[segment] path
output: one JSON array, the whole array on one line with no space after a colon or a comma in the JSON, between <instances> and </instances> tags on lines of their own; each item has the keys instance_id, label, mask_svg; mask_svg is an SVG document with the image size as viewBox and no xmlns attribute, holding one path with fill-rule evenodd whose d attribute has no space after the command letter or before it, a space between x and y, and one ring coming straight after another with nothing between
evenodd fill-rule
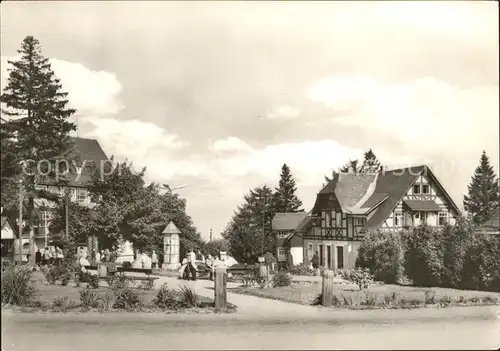
<instances>
[{"instance_id":1,"label":"path","mask_svg":"<svg viewBox=\"0 0 500 351\"><path fill-rule=\"evenodd\" d=\"M322 309L318 307L294 304L281 301L262 298L253 296L231 293L230 288L238 287L242 283L236 283L228 282L227 287L227 298L228 302L238 306L238 313L261 318L267 318L271 316L276 317L293 317L298 313L302 316L316 316ZM167 283L168 287L175 288L185 285L192 287L199 295L211 298L214 298L214 282L208 280L186 281L170 277L160 277L155 284L155 288L159 288L163 283Z\"/></svg>"},{"instance_id":2,"label":"path","mask_svg":"<svg viewBox=\"0 0 500 351\"><path fill-rule=\"evenodd\" d=\"M500 344L500 321L497 308L469 307L470 308L423 309L412 311L333 311L324 318L299 319L295 318L254 319L241 314L194 315L176 314L172 315L137 313L92 313L82 314L38 313L34 314L24 313L2 312L2 349L17 351L31 350L46 351L115 350L192 349L356 349L497 349Z\"/></svg>"}]
</instances>

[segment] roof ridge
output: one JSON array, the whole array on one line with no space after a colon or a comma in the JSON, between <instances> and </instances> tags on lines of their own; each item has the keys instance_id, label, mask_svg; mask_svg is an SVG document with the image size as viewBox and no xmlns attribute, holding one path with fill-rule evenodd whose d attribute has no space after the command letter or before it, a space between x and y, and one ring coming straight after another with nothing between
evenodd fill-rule
<instances>
[{"instance_id":1,"label":"roof ridge","mask_svg":"<svg viewBox=\"0 0 500 351\"><path fill-rule=\"evenodd\" d=\"M406 170L414 168L421 168L419 167L429 168L428 166L424 164L419 164L421 165L415 165L401 168L389 169L384 169L378 172L378 173L391 172L397 171Z\"/></svg>"}]
</instances>

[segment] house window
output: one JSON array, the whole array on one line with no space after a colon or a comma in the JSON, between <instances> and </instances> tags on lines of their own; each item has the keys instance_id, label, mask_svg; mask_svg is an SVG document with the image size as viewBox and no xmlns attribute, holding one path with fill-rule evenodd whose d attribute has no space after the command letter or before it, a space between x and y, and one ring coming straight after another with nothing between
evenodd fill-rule
<instances>
[{"instance_id":1,"label":"house window","mask_svg":"<svg viewBox=\"0 0 500 351\"><path fill-rule=\"evenodd\" d=\"M78 189L77 192L77 202L80 203L85 203L87 199L87 191L84 189ZM72 190L74 190L73 188Z\"/></svg>"},{"instance_id":2,"label":"house window","mask_svg":"<svg viewBox=\"0 0 500 351\"><path fill-rule=\"evenodd\" d=\"M307 247L307 256L308 258L312 258L313 254L313 244L308 244Z\"/></svg>"},{"instance_id":3,"label":"house window","mask_svg":"<svg viewBox=\"0 0 500 351\"><path fill-rule=\"evenodd\" d=\"M423 222L424 224L427 220L427 216L428 217L426 212L422 212L421 215L422 224Z\"/></svg>"},{"instance_id":4,"label":"house window","mask_svg":"<svg viewBox=\"0 0 500 351\"><path fill-rule=\"evenodd\" d=\"M420 219L420 212L416 212L414 215L415 220L416 219Z\"/></svg>"},{"instance_id":5,"label":"house window","mask_svg":"<svg viewBox=\"0 0 500 351\"><path fill-rule=\"evenodd\" d=\"M332 217L331 219L331 214L330 212L326 212L325 214L326 220L326 227L330 227L331 225Z\"/></svg>"},{"instance_id":6,"label":"house window","mask_svg":"<svg viewBox=\"0 0 500 351\"><path fill-rule=\"evenodd\" d=\"M354 225L357 226L363 226L364 224L364 217L354 217Z\"/></svg>"},{"instance_id":7,"label":"house window","mask_svg":"<svg viewBox=\"0 0 500 351\"><path fill-rule=\"evenodd\" d=\"M421 188L420 184L417 184L413 186L413 194L421 194Z\"/></svg>"},{"instance_id":8,"label":"house window","mask_svg":"<svg viewBox=\"0 0 500 351\"><path fill-rule=\"evenodd\" d=\"M278 260L281 261L286 260L286 256L287 252L285 248L283 247L278 247Z\"/></svg>"},{"instance_id":9,"label":"house window","mask_svg":"<svg viewBox=\"0 0 500 351\"><path fill-rule=\"evenodd\" d=\"M430 194L430 189L429 185L425 184L423 185L422 186L422 194Z\"/></svg>"},{"instance_id":10,"label":"house window","mask_svg":"<svg viewBox=\"0 0 500 351\"><path fill-rule=\"evenodd\" d=\"M342 227L342 216L341 212L337 212L336 215L336 226L338 227Z\"/></svg>"},{"instance_id":11,"label":"house window","mask_svg":"<svg viewBox=\"0 0 500 351\"><path fill-rule=\"evenodd\" d=\"M445 225L448 221L448 212L443 212L445 211L438 213L438 225L441 226Z\"/></svg>"},{"instance_id":12,"label":"house window","mask_svg":"<svg viewBox=\"0 0 500 351\"><path fill-rule=\"evenodd\" d=\"M402 226L403 224L403 213L400 211L398 211L394 213L394 226Z\"/></svg>"},{"instance_id":13,"label":"house window","mask_svg":"<svg viewBox=\"0 0 500 351\"><path fill-rule=\"evenodd\" d=\"M286 231L278 231L278 238L283 239L287 237L288 236L288 232Z\"/></svg>"}]
</instances>

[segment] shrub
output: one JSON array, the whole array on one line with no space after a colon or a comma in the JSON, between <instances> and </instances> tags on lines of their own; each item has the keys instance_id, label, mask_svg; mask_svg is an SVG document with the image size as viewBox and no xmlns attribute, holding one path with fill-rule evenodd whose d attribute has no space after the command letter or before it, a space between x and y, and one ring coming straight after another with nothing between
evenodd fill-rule
<instances>
[{"instance_id":1,"label":"shrub","mask_svg":"<svg viewBox=\"0 0 500 351\"><path fill-rule=\"evenodd\" d=\"M392 292L384 295L384 304L387 306L397 306L400 302L400 294L397 292Z\"/></svg>"},{"instance_id":2,"label":"shrub","mask_svg":"<svg viewBox=\"0 0 500 351\"><path fill-rule=\"evenodd\" d=\"M427 226L419 226L403 234L405 250L404 257L404 264L405 272L414 283L419 286L441 286L441 277L443 273L444 249L443 230L431 228Z\"/></svg>"},{"instance_id":3,"label":"shrub","mask_svg":"<svg viewBox=\"0 0 500 351\"><path fill-rule=\"evenodd\" d=\"M484 303L488 303L495 304L498 302L498 297L494 296L488 296L490 295L486 296L482 299Z\"/></svg>"},{"instance_id":4,"label":"shrub","mask_svg":"<svg viewBox=\"0 0 500 351\"><path fill-rule=\"evenodd\" d=\"M448 307L451 303L452 302L450 297L446 295L443 295L439 301L439 305L442 307Z\"/></svg>"},{"instance_id":5,"label":"shrub","mask_svg":"<svg viewBox=\"0 0 500 351\"><path fill-rule=\"evenodd\" d=\"M430 291L425 291L425 295L424 298L425 304L433 304L437 303L435 301L436 292L433 290L428 290Z\"/></svg>"},{"instance_id":6,"label":"shrub","mask_svg":"<svg viewBox=\"0 0 500 351\"><path fill-rule=\"evenodd\" d=\"M272 279L272 286L275 287L283 287L288 286L290 285L292 280L290 276L285 272L280 271L274 275Z\"/></svg>"},{"instance_id":7,"label":"shrub","mask_svg":"<svg viewBox=\"0 0 500 351\"><path fill-rule=\"evenodd\" d=\"M1 273L1 293L2 303L22 306L30 303L33 299L35 297L36 291L34 283L32 279L32 270L25 266L9 266Z\"/></svg>"},{"instance_id":8,"label":"shrub","mask_svg":"<svg viewBox=\"0 0 500 351\"><path fill-rule=\"evenodd\" d=\"M132 263L128 261L126 261L122 263L122 268L130 268L132 267Z\"/></svg>"},{"instance_id":9,"label":"shrub","mask_svg":"<svg viewBox=\"0 0 500 351\"><path fill-rule=\"evenodd\" d=\"M364 290L368 288L373 282L373 276L368 268L360 268L358 267L354 269L344 270L340 270L340 274L343 279L348 281L358 286L360 290Z\"/></svg>"},{"instance_id":10,"label":"shrub","mask_svg":"<svg viewBox=\"0 0 500 351\"><path fill-rule=\"evenodd\" d=\"M457 299L457 303L464 304L467 302L466 298L463 296L459 296L458 301Z\"/></svg>"},{"instance_id":11,"label":"shrub","mask_svg":"<svg viewBox=\"0 0 500 351\"><path fill-rule=\"evenodd\" d=\"M468 302L470 302L476 304L482 301L481 300L478 296L475 296L470 298L469 297Z\"/></svg>"},{"instance_id":12,"label":"shrub","mask_svg":"<svg viewBox=\"0 0 500 351\"><path fill-rule=\"evenodd\" d=\"M73 271L71 267L63 264L55 265L43 269L42 272L45 278L49 284L54 284L58 281L61 281L61 285L65 286L69 282L73 275Z\"/></svg>"},{"instance_id":13,"label":"shrub","mask_svg":"<svg viewBox=\"0 0 500 351\"><path fill-rule=\"evenodd\" d=\"M98 294L90 289L86 288L81 290L80 291L80 302L83 307L92 308L98 308L102 306L102 297Z\"/></svg>"},{"instance_id":14,"label":"shrub","mask_svg":"<svg viewBox=\"0 0 500 351\"><path fill-rule=\"evenodd\" d=\"M63 309L65 307L69 304L69 300L68 296L63 296L65 297L58 297L54 299L53 298L52 304L53 308L59 309Z\"/></svg>"},{"instance_id":15,"label":"shrub","mask_svg":"<svg viewBox=\"0 0 500 351\"><path fill-rule=\"evenodd\" d=\"M184 303L181 300L179 296L180 294L174 290L169 289L166 283L161 286L156 295L155 300L154 298L151 304L163 310L175 310L186 307Z\"/></svg>"},{"instance_id":16,"label":"shrub","mask_svg":"<svg viewBox=\"0 0 500 351\"><path fill-rule=\"evenodd\" d=\"M370 306L375 306L377 303L377 296L375 293L371 292L364 292L365 298L362 303L363 305Z\"/></svg>"},{"instance_id":17,"label":"shrub","mask_svg":"<svg viewBox=\"0 0 500 351\"><path fill-rule=\"evenodd\" d=\"M115 302L113 306L114 308L119 309L131 310L136 308L141 307L142 304L138 295L135 291L129 288L125 288L118 291Z\"/></svg>"},{"instance_id":18,"label":"shrub","mask_svg":"<svg viewBox=\"0 0 500 351\"><path fill-rule=\"evenodd\" d=\"M379 231L371 231L366 234L358 251L356 262L356 267L368 268L373 275L375 280L392 284L398 282L403 274L403 265L402 267L403 252L401 240L399 233Z\"/></svg>"},{"instance_id":19,"label":"shrub","mask_svg":"<svg viewBox=\"0 0 500 351\"><path fill-rule=\"evenodd\" d=\"M441 282L442 286L454 288L459 288L462 280L464 265L467 249L470 245L471 233L473 230L470 223L461 217L454 226L446 225L443 230L443 242L442 244L444 248L443 267L441 278Z\"/></svg>"},{"instance_id":20,"label":"shrub","mask_svg":"<svg viewBox=\"0 0 500 351\"><path fill-rule=\"evenodd\" d=\"M108 309L112 308L116 300L116 298L114 292L111 290L107 290L103 296L102 299L102 307L106 309Z\"/></svg>"},{"instance_id":21,"label":"shrub","mask_svg":"<svg viewBox=\"0 0 500 351\"><path fill-rule=\"evenodd\" d=\"M199 302L199 298L194 289L191 288L186 286L184 286L179 289L180 293L181 301L184 304L188 307L194 307L198 306Z\"/></svg>"},{"instance_id":22,"label":"shrub","mask_svg":"<svg viewBox=\"0 0 500 351\"><path fill-rule=\"evenodd\" d=\"M353 306L354 304L354 302L352 298L353 297L341 295L341 299L343 300L343 304L347 306Z\"/></svg>"},{"instance_id":23,"label":"shrub","mask_svg":"<svg viewBox=\"0 0 500 351\"><path fill-rule=\"evenodd\" d=\"M500 236L495 235L473 234L470 239L465 255L461 280L460 284L460 288L479 290L493 291L496 292L500 291Z\"/></svg>"},{"instance_id":24,"label":"shrub","mask_svg":"<svg viewBox=\"0 0 500 351\"><path fill-rule=\"evenodd\" d=\"M314 276L314 270L310 268L308 264L307 263L304 263L297 265L290 268L289 273L292 275Z\"/></svg>"}]
</instances>

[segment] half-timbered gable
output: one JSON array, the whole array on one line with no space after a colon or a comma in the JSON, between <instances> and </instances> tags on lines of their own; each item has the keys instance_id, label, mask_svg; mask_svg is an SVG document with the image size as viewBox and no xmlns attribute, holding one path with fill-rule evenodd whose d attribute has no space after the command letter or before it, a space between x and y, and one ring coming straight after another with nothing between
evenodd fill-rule
<instances>
[{"instance_id":1,"label":"half-timbered gable","mask_svg":"<svg viewBox=\"0 0 500 351\"><path fill-rule=\"evenodd\" d=\"M292 235L300 235L303 239L303 256L308 260L317 252L322 265L330 269L350 268L354 267L358 249L366 231L372 229L398 230L403 228L425 224L432 226L439 226L449 223L453 223L460 213L458 208L441 184L426 165L388 171L384 169L377 173L341 173L335 176L318 194L313 208L301 228Z\"/></svg>"}]
</instances>

